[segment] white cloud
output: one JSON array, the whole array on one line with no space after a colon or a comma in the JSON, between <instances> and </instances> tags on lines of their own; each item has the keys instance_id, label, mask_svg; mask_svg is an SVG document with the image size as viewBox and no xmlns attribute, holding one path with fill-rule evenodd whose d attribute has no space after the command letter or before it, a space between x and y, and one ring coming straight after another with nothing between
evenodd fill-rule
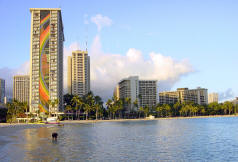
<instances>
[{"instance_id":1,"label":"white cloud","mask_svg":"<svg viewBox=\"0 0 238 162\"><path fill-rule=\"evenodd\" d=\"M101 31L102 28L106 26L111 26L112 22L112 21L109 17L101 15L102 14L98 14L92 17L91 18L91 22L95 23L97 25L98 31Z\"/></svg>"},{"instance_id":2,"label":"white cloud","mask_svg":"<svg viewBox=\"0 0 238 162\"><path fill-rule=\"evenodd\" d=\"M142 52L136 49L132 48L128 49L126 55L116 54L108 54L104 53L101 49L100 37L97 35L94 40L89 52L91 59L91 83L92 91L96 94L102 96L104 100L111 96L112 96L113 90L117 83L123 78L133 75L138 75L142 79L155 79L159 81L158 84L160 90L168 90L183 76L193 72L193 68L190 64L188 60L183 60L177 61L172 58L168 56L165 56L159 53L151 52L148 59L145 59L142 54Z\"/></svg>"},{"instance_id":3,"label":"white cloud","mask_svg":"<svg viewBox=\"0 0 238 162\"><path fill-rule=\"evenodd\" d=\"M218 98L219 96L218 100L219 98L219 102L223 102L227 100L231 100L234 99L234 95L235 97L233 90L230 88L224 91L225 92L220 92Z\"/></svg>"}]
</instances>

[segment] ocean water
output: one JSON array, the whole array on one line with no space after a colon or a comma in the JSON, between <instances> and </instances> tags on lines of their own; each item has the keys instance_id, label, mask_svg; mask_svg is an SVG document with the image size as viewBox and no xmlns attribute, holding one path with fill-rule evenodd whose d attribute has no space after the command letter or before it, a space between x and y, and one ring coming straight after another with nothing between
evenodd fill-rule
<instances>
[{"instance_id":1,"label":"ocean water","mask_svg":"<svg viewBox=\"0 0 238 162\"><path fill-rule=\"evenodd\" d=\"M90 161L169 161L167 162L176 161L238 161L238 117L220 117L216 118L177 119L171 119L144 121L106 122L83 124L66 124L62 127L56 126L50 126L27 128L23 129L18 127L12 128L0 128L0 161ZM52 141L51 136L52 132L57 132L59 136L57 141Z\"/></svg>"}]
</instances>

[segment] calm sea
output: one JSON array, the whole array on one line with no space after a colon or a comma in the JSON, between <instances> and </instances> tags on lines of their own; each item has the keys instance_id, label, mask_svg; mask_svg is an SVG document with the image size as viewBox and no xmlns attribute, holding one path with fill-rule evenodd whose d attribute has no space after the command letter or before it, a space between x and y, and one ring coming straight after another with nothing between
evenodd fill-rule
<instances>
[{"instance_id":1,"label":"calm sea","mask_svg":"<svg viewBox=\"0 0 238 162\"><path fill-rule=\"evenodd\" d=\"M17 128L0 128L0 161L89 161L169 161L167 162L176 161L238 161L238 118L234 117L220 117L218 118L182 119L171 119L147 121L113 122L105 122L85 124L65 124L64 127L52 126L23 129ZM56 132L60 135L57 141L52 141L51 136L52 132Z\"/></svg>"}]
</instances>

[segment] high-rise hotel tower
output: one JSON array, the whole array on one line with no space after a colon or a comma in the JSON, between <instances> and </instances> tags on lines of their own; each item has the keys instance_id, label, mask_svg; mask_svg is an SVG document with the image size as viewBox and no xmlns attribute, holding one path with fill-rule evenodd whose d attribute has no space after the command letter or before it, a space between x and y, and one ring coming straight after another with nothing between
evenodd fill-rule
<instances>
[{"instance_id":1,"label":"high-rise hotel tower","mask_svg":"<svg viewBox=\"0 0 238 162\"><path fill-rule=\"evenodd\" d=\"M56 113L63 110L63 43L64 39L63 26L61 12L61 8L30 8L31 16L31 45L30 49L31 59L30 68L31 66L30 73L30 112L34 113L37 112L47 112ZM59 101L53 108L49 101Z\"/></svg>"},{"instance_id":2,"label":"high-rise hotel tower","mask_svg":"<svg viewBox=\"0 0 238 162\"><path fill-rule=\"evenodd\" d=\"M68 59L68 90L69 94L77 95L80 97L81 97L89 93L90 89L90 56L88 56L88 52L86 51L77 50L72 52L72 56L69 56Z\"/></svg>"}]
</instances>

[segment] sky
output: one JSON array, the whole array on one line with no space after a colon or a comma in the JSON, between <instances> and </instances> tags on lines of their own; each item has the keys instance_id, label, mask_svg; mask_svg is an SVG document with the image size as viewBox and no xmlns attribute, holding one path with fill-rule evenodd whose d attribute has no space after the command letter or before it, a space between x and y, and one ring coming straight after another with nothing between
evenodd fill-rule
<instances>
[{"instance_id":1,"label":"sky","mask_svg":"<svg viewBox=\"0 0 238 162\"><path fill-rule=\"evenodd\" d=\"M181 87L195 88L200 87L207 88L209 92L218 92L220 100L230 100L238 95L238 87L237 83L238 77L236 70L238 66L238 23L237 19L238 13L238 1L234 0L151 0L144 1L132 0L123 0L117 1L103 0L97 1L89 0L85 1L81 0L43 0L39 1L35 0L0 0L0 10L1 20L0 33L1 37L0 41L1 47L0 58L0 78L6 79L7 96L12 96L12 76L18 74L27 74L29 71L30 47L30 13L29 8L61 8L65 35L64 50L64 83L66 91L67 56L71 55L72 50L80 49L86 50L86 40L88 43L87 47L91 58L91 86L94 93L102 96L104 100L112 96L113 89L116 85L118 81L131 75L138 75L142 79L154 79L158 80L159 91L175 90Z\"/></svg>"}]
</instances>

